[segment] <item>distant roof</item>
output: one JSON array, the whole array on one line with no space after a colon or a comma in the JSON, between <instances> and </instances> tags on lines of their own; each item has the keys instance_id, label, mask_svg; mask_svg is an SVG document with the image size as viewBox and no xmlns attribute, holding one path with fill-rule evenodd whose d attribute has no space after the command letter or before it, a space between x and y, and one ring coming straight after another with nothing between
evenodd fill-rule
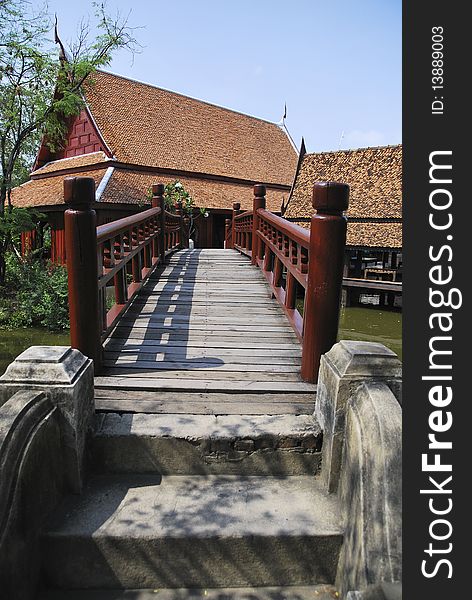
<instances>
[{"instance_id":1,"label":"distant roof","mask_svg":"<svg viewBox=\"0 0 472 600\"><path fill-rule=\"evenodd\" d=\"M402 249L402 223L398 222L380 222L376 221L364 222L348 221L346 245L350 247L387 249ZM310 220L301 221L291 220L306 229L310 229Z\"/></svg>"},{"instance_id":2,"label":"distant roof","mask_svg":"<svg viewBox=\"0 0 472 600\"><path fill-rule=\"evenodd\" d=\"M117 75L101 71L93 75L94 82L86 92L86 102L102 136L111 152L118 161L152 167L168 168L219 175L269 183L291 185L297 160L297 154L285 132L276 124Z\"/></svg>"},{"instance_id":3,"label":"distant roof","mask_svg":"<svg viewBox=\"0 0 472 600\"><path fill-rule=\"evenodd\" d=\"M314 211L312 207L312 188L315 181L336 181L350 184L350 196L348 217L369 219L376 218L388 219L393 218L398 219L402 218L402 145L306 154L303 160L292 191L284 217L294 219L311 217Z\"/></svg>"},{"instance_id":4,"label":"distant roof","mask_svg":"<svg viewBox=\"0 0 472 600\"><path fill-rule=\"evenodd\" d=\"M348 246L388 248L402 248L402 145L389 146L307 154L303 158L290 195L284 217L307 227L314 212L312 205L312 192L314 183L318 181L335 181L349 184L350 190L347 242Z\"/></svg>"}]
</instances>

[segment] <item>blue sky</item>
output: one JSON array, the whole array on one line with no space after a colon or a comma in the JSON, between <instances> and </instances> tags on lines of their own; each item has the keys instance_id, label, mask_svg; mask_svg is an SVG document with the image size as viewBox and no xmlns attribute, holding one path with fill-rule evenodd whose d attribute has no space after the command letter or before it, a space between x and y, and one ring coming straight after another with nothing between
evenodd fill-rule
<instances>
[{"instance_id":1,"label":"blue sky","mask_svg":"<svg viewBox=\"0 0 472 600\"><path fill-rule=\"evenodd\" d=\"M401 143L401 0L172 0L108 0L108 12L129 15L129 24L136 27L135 36L142 46L141 52L133 57L127 52L118 52L107 70L274 122L280 121L287 102L287 126L298 147L303 135L309 152ZM49 11L58 15L60 34L66 40L73 38L81 18L93 13L92 1L69 2L49 0Z\"/></svg>"}]
</instances>

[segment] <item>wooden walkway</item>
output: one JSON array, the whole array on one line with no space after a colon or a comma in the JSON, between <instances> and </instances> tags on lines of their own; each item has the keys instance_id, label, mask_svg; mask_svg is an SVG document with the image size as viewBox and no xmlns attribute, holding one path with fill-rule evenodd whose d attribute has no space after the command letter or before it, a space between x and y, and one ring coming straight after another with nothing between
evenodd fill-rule
<instances>
[{"instance_id":1,"label":"wooden walkway","mask_svg":"<svg viewBox=\"0 0 472 600\"><path fill-rule=\"evenodd\" d=\"M104 368L95 381L97 411L209 414L309 414L313 412L316 386L302 381L300 377L301 346L278 303L271 298L269 289L261 271L235 250L185 250L175 253L164 268L158 271L141 290L105 343Z\"/></svg>"}]
</instances>

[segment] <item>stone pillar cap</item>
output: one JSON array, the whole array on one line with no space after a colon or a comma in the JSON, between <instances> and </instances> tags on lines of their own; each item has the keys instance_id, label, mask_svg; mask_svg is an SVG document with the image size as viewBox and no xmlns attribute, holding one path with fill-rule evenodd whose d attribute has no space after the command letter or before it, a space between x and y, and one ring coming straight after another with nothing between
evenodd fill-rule
<instances>
[{"instance_id":1,"label":"stone pillar cap","mask_svg":"<svg viewBox=\"0 0 472 600\"><path fill-rule=\"evenodd\" d=\"M382 344L375 342L342 340L331 348L331 350L325 354L325 357L332 366L336 369L340 376L389 376L400 377L402 372L402 365L396 354Z\"/></svg>"},{"instance_id":2,"label":"stone pillar cap","mask_svg":"<svg viewBox=\"0 0 472 600\"><path fill-rule=\"evenodd\" d=\"M59 384L71 385L79 374L83 370L90 360L78 350L63 346L32 346L23 352L8 366L4 375L0 378L0 382L5 384L12 383L52 385Z\"/></svg>"}]
</instances>

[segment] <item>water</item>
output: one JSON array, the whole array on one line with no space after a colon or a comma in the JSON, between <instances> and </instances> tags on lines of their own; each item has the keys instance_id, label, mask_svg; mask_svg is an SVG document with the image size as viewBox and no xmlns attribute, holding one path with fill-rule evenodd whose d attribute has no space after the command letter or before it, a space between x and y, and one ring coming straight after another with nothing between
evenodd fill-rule
<instances>
[{"instance_id":1,"label":"water","mask_svg":"<svg viewBox=\"0 0 472 600\"><path fill-rule=\"evenodd\" d=\"M402 358L402 313L389 310L380 310L377 308L353 307L341 308L341 310L338 339L369 341L380 342L395 352L401 361Z\"/></svg>"},{"instance_id":2,"label":"water","mask_svg":"<svg viewBox=\"0 0 472 600\"><path fill-rule=\"evenodd\" d=\"M0 330L0 375L3 374L7 366L22 352L27 348L33 345L63 345L68 346L70 342L68 331L59 333L51 332L47 330L39 328L22 328L14 330Z\"/></svg>"},{"instance_id":3,"label":"water","mask_svg":"<svg viewBox=\"0 0 472 600\"><path fill-rule=\"evenodd\" d=\"M400 312L378 310L378 308L350 307L341 309L340 323L338 339L373 341L381 342L395 352L402 359L402 343L401 339L402 317ZM57 333L38 328L28 328L30 329L0 330L0 376L4 372L9 363L19 354L28 347L34 345L69 345L69 332Z\"/></svg>"}]
</instances>

